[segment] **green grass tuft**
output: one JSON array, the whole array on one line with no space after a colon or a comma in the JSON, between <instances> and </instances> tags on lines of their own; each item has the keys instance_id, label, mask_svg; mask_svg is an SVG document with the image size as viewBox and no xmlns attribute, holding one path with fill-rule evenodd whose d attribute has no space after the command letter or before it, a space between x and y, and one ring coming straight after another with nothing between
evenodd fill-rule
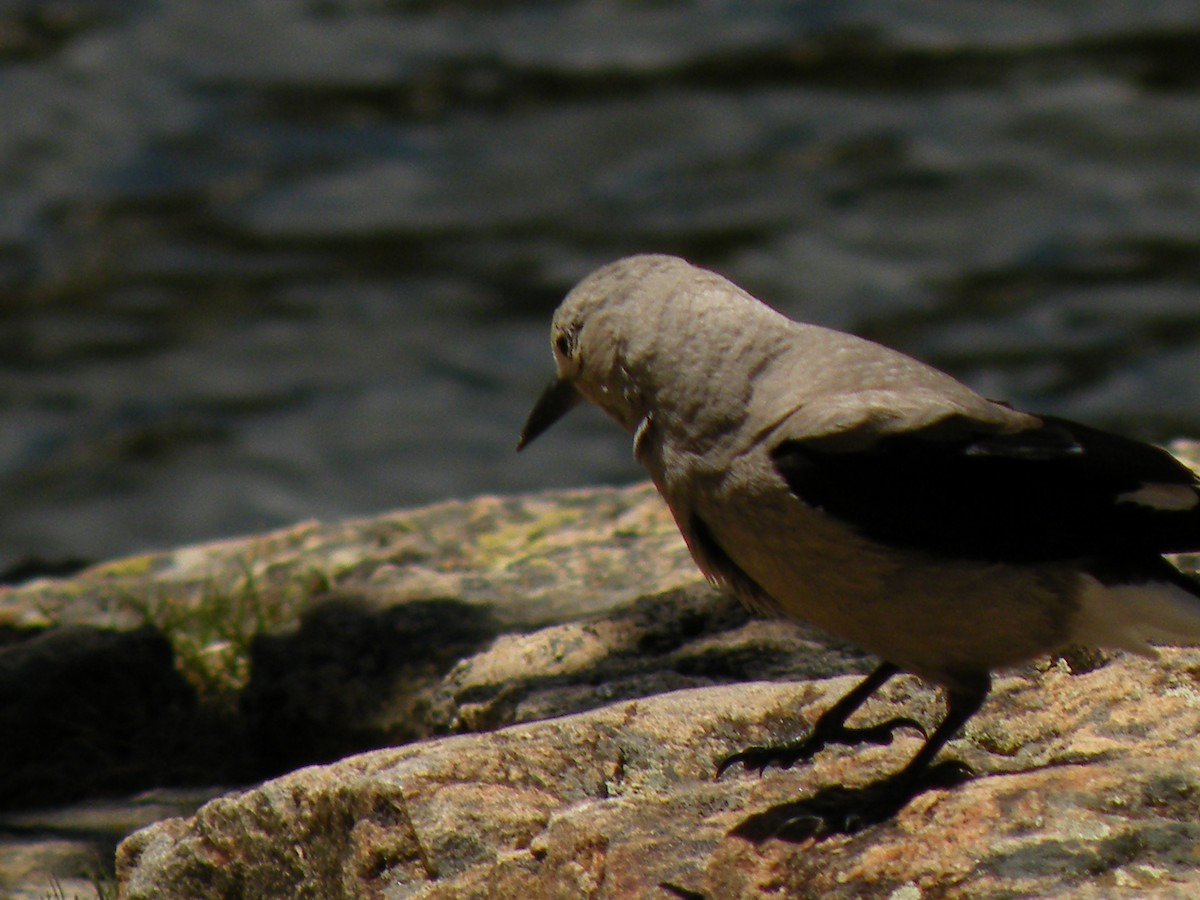
<instances>
[{"instance_id":1,"label":"green grass tuft","mask_svg":"<svg viewBox=\"0 0 1200 900\"><path fill-rule=\"evenodd\" d=\"M251 645L258 634L275 630L295 621L312 596L330 591L332 584L329 574L316 570L294 574L278 584L266 584L264 578L256 574L250 560L242 559L240 574L231 580L214 577L199 585L156 585L148 595L131 595L124 598L127 605L139 612L147 624L159 630L171 643L179 670L196 691L202 702L231 703L250 680Z\"/></svg>"}]
</instances>

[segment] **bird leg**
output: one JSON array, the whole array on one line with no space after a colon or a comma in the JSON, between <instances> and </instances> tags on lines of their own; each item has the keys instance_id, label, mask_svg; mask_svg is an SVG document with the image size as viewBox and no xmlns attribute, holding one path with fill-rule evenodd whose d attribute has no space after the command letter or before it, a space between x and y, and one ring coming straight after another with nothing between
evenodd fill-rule
<instances>
[{"instance_id":1,"label":"bird leg","mask_svg":"<svg viewBox=\"0 0 1200 900\"><path fill-rule=\"evenodd\" d=\"M944 746L980 708L990 690L990 675L985 673L946 689L947 711L942 721L905 767L893 775L865 787L855 801L841 803L820 815L822 830L853 833L866 826L890 819L915 797L929 788L948 786L959 783L972 774L971 769L959 760L948 760L933 766L933 759Z\"/></svg>"},{"instance_id":2,"label":"bird leg","mask_svg":"<svg viewBox=\"0 0 1200 900\"><path fill-rule=\"evenodd\" d=\"M779 745L750 747L726 757L719 764L716 776L718 780L728 768L740 763L747 769L758 769L760 773L773 763L787 769L799 761L810 759L829 744L856 745L866 743L885 745L891 743L894 731L903 727L913 728L925 736L926 732L919 722L909 717L894 717L871 727L849 727L844 723L876 691L900 669L893 664L885 662L879 666L852 690L819 717L810 734L802 739Z\"/></svg>"},{"instance_id":3,"label":"bird leg","mask_svg":"<svg viewBox=\"0 0 1200 900\"><path fill-rule=\"evenodd\" d=\"M922 781L924 775L929 772L933 759L940 750L980 708L990 691L991 683L990 674L986 673L962 680L955 687L946 689L947 711L942 721L906 766L899 773L886 780L900 783L913 783ZM961 768L966 764L954 763Z\"/></svg>"},{"instance_id":4,"label":"bird leg","mask_svg":"<svg viewBox=\"0 0 1200 900\"><path fill-rule=\"evenodd\" d=\"M972 773L966 765L953 759L933 766L935 756L981 706L990 689L990 677L986 673L963 679L954 688L947 688L947 712L942 721L904 768L887 778L856 788L833 786L822 789L815 796L781 806L752 817L735 829L735 833L756 841L776 837L797 840L834 833L850 834L893 817L916 796L928 789L959 784Z\"/></svg>"}]
</instances>

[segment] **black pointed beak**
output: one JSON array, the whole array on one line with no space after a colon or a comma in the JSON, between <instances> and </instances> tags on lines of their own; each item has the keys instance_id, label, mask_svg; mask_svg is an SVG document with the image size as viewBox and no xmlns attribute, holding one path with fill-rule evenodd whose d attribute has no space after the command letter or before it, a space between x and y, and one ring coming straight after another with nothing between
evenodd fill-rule
<instances>
[{"instance_id":1,"label":"black pointed beak","mask_svg":"<svg viewBox=\"0 0 1200 900\"><path fill-rule=\"evenodd\" d=\"M583 399L570 381L555 379L542 393L526 421L517 444L518 452L549 428Z\"/></svg>"}]
</instances>

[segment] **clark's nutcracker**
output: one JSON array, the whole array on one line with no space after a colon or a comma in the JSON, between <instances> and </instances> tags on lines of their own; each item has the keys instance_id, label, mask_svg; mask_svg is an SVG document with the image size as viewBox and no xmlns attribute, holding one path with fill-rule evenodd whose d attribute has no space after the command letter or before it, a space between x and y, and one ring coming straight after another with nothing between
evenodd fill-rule
<instances>
[{"instance_id":1,"label":"clark's nutcracker","mask_svg":"<svg viewBox=\"0 0 1200 900\"><path fill-rule=\"evenodd\" d=\"M791 321L720 276L670 256L628 257L593 272L572 290L553 316L552 345L558 375L533 408L517 446L523 448L584 398L597 405L633 435L633 450L669 506L696 563L709 579L730 589L752 610L806 621L877 654L883 664L818 719L809 737L785 745L748 748L723 760L717 774L737 763L756 769L808 759L827 744L888 743L896 727L921 727L904 716L864 729L846 726L848 716L900 669L940 686L947 697L947 714L912 759L843 823L847 828L887 818L930 783L932 758L983 704L993 671L1075 644L1120 648L1153 656L1151 641L1200 643L1200 586L1165 560L1162 554L1200 550L1200 481L1163 449L1057 418L1029 414L980 396L948 375L901 353L848 334Z\"/></svg>"}]
</instances>

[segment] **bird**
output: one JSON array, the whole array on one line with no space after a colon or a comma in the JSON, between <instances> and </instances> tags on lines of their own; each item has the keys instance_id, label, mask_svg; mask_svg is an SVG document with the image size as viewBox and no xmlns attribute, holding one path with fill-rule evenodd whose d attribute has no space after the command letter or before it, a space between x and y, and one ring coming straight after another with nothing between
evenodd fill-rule
<instances>
[{"instance_id":1,"label":"bird","mask_svg":"<svg viewBox=\"0 0 1200 900\"><path fill-rule=\"evenodd\" d=\"M550 332L556 375L534 404L516 446L521 451L582 401L591 401L632 436L633 453L658 487L700 572L756 613L806 622L876 655L880 663L863 681L819 716L807 735L786 743L748 747L719 761L717 777L739 764L748 770L797 764L832 745L889 744L899 728L914 728L925 740L903 767L823 816L823 828L850 832L890 818L928 786L969 776L969 769L952 761L934 766L935 756L985 703L994 672L1079 645L1119 649L1154 657L1157 643L1200 644L1200 585L1165 556L1200 549L1200 483L1193 471L1158 446L986 398L951 376L906 354L854 335L791 320L722 276L674 256L643 254L619 259L582 278L555 311ZM946 713L931 733L907 715L856 728L846 721L899 671L914 674L943 693Z\"/></svg>"}]
</instances>

